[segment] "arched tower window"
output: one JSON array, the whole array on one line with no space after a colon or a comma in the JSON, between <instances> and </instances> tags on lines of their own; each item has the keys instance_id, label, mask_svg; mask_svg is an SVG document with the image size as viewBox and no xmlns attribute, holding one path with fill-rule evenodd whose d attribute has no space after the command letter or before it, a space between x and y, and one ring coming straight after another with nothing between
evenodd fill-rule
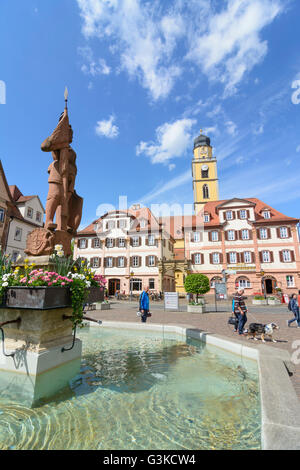
<instances>
[{"instance_id":1,"label":"arched tower window","mask_svg":"<svg viewBox=\"0 0 300 470\"><path fill-rule=\"evenodd\" d=\"M206 185L203 185L203 199L209 199L209 190L208 185L204 184Z\"/></svg>"}]
</instances>

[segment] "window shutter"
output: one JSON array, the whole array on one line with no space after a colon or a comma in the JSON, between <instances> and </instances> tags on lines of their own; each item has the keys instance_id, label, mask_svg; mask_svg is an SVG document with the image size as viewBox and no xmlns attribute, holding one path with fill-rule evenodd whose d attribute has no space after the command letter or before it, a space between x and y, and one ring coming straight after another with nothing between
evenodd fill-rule
<instances>
[{"instance_id":1,"label":"window shutter","mask_svg":"<svg viewBox=\"0 0 300 470\"><path fill-rule=\"evenodd\" d=\"M157 239L155 239L155 246L158 247L158 244L159 240Z\"/></svg>"},{"instance_id":2,"label":"window shutter","mask_svg":"<svg viewBox=\"0 0 300 470\"><path fill-rule=\"evenodd\" d=\"M91 258L90 261L90 266L93 267L93 264L94 258Z\"/></svg>"},{"instance_id":3,"label":"window shutter","mask_svg":"<svg viewBox=\"0 0 300 470\"><path fill-rule=\"evenodd\" d=\"M288 232L288 237L291 238L292 236L291 228L289 227L287 228Z\"/></svg>"},{"instance_id":4,"label":"window shutter","mask_svg":"<svg viewBox=\"0 0 300 470\"><path fill-rule=\"evenodd\" d=\"M267 230L267 234L269 240L271 237L271 231L268 227Z\"/></svg>"},{"instance_id":5,"label":"window shutter","mask_svg":"<svg viewBox=\"0 0 300 470\"><path fill-rule=\"evenodd\" d=\"M230 264L230 255L228 252L226 255L227 259L227 263Z\"/></svg>"},{"instance_id":6,"label":"window shutter","mask_svg":"<svg viewBox=\"0 0 300 470\"><path fill-rule=\"evenodd\" d=\"M225 231L225 240L229 241L228 240L228 231Z\"/></svg>"},{"instance_id":7,"label":"window shutter","mask_svg":"<svg viewBox=\"0 0 300 470\"><path fill-rule=\"evenodd\" d=\"M155 256L155 267L157 267L158 263L158 258L159 257Z\"/></svg>"},{"instance_id":8,"label":"window shutter","mask_svg":"<svg viewBox=\"0 0 300 470\"><path fill-rule=\"evenodd\" d=\"M256 259L255 257L255 253L253 252L251 252L251 262L252 264L255 263Z\"/></svg>"},{"instance_id":9,"label":"window shutter","mask_svg":"<svg viewBox=\"0 0 300 470\"><path fill-rule=\"evenodd\" d=\"M138 259L138 266L141 267L142 265L142 257L139 256Z\"/></svg>"},{"instance_id":10,"label":"window shutter","mask_svg":"<svg viewBox=\"0 0 300 470\"><path fill-rule=\"evenodd\" d=\"M223 262L223 254L219 254L220 264L224 263Z\"/></svg>"},{"instance_id":11,"label":"window shutter","mask_svg":"<svg viewBox=\"0 0 300 470\"><path fill-rule=\"evenodd\" d=\"M147 267L149 267L149 256L146 256L145 261Z\"/></svg>"},{"instance_id":12,"label":"window shutter","mask_svg":"<svg viewBox=\"0 0 300 470\"><path fill-rule=\"evenodd\" d=\"M148 246L149 245L149 241L147 235L145 238L145 245Z\"/></svg>"},{"instance_id":13,"label":"window shutter","mask_svg":"<svg viewBox=\"0 0 300 470\"><path fill-rule=\"evenodd\" d=\"M236 261L237 263L241 263L244 262L244 254L242 253L237 253L236 251Z\"/></svg>"},{"instance_id":14,"label":"window shutter","mask_svg":"<svg viewBox=\"0 0 300 470\"><path fill-rule=\"evenodd\" d=\"M117 228L120 228L120 222L121 221L117 220Z\"/></svg>"},{"instance_id":15,"label":"window shutter","mask_svg":"<svg viewBox=\"0 0 300 470\"><path fill-rule=\"evenodd\" d=\"M194 266L195 262L195 256L193 253L191 256L192 263Z\"/></svg>"},{"instance_id":16,"label":"window shutter","mask_svg":"<svg viewBox=\"0 0 300 470\"><path fill-rule=\"evenodd\" d=\"M283 262L283 254L281 250L279 253L279 256L280 262Z\"/></svg>"},{"instance_id":17,"label":"window shutter","mask_svg":"<svg viewBox=\"0 0 300 470\"><path fill-rule=\"evenodd\" d=\"M213 254L211 253L209 254L210 264L213 264Z\"/></svg>"},{"instance_id":18,"label":"window shutter","mask_svg":"<svg viewBox=\"0 0 300 470\"><path fill-rule=\"evenodd\" d=\"M290 251L291 257L291 261L294 262L295 260L295 255L294 251Z\"/></svg>"},{"instance_id":19,"label":"window shutter","mask_svg":"<svg viewBox=\"0 0 300 470\"><path fill-rule=\"evenodd\" d=\"M112 239L112 247L115 247L116 245L116 240L114 239Z\"/></svg>"},{"instance_id":20,"label":"window shutter","mask_svg":"<svg viewBox=\"0 0 300 470\"><path fill-rule=\"evenodd\" d=\"M250 217L250 211L249 210L245 211L247 212L247 219L251 218Z\"/></svg>"},{"instance_id":21,"label":"window shutter","mask_svg":"<svg viewBox=\"0 0 300 470\"><path fill-rule=\"evenodd\" d=\"M232 214L233 220L236 219L236 212L234 211L232 211Z\"/></svg>"},{"instance_id":22,"label":"window shutter","mask_svg":"<svg viewBox=\"0 0 300 470\"><path fill-rule=\"evenodd\" d=\"M281 238L280 233L280 229L278 226L276 229L278 239L279 238Z\"/></svg>"},{"instance_id":23,"label":"window shutter","mask_svg":"<svg viewBox=\"0 0 300 470\"><path fill-rule=\"evenodd\" d=\"M138 241L139 239L138 246L140 246L142 245L142 239L140 236L139 238Z\"/></svg>"},{"instance_id":24,"label":"window shutter","mask_svg":"<svg viewBox=\"0 0 300 470\"><path fill-rule=\"evenodd\" d=\"M93 248L95 248L95 239L92 239L91 246Z\"/></svg>"},{"instance_id":25,"label":"window shutter","mask_svg":"<svg viewBox=\"0 0 300 470\"><path fill-rule=\"evenodd\" d=\"M253 234L251 228L249 231L248 229L249 236L249 240L252 240L253 238Z\"/></svg>"},{"instance_id":26,"label":"window shutter","mask_svg":"<svg viewBox=\"0 0 300 470\"><path fill-rule=\"evenodd\" d=\"M273 263L274 261L274 254L271 250L269 253L270 253L270 262Z\"/></svg>"},{"instance_id":27,"label":"window shutter","mask_svg":"<svg viewBox=\"0 0 300 470\"><path fill-rule=\"evenodd\" d=\"M101 267L101 260L102 262L101 258L98 258L99 262L99 267Z\"/></svg>"},{"instance_id":28,"label":"window shutter","mask_svg":"<svg viewBox=\"0 0 300 470\"><path fill-rule=\"evenodd\" d=\"M204 255L205 254L201 253L201 264L204 264Z\"/></svg>"},{"instance_id":29,"label":"window shutter","mask_svg":"<svg viewBox=\"0 0 300 470\"><path fill-rule=\"evenodd\" d=\"M105 242L105 246L108 247L108 239L106 237Z\"/></svg>"},{"instance_id":30,"label":"window shutter","mask_svg":"<svg viewBox=\"0 0 300 470\"><path fill-rule=\"evenodd\" d=\"M130 238L130 245L132 248L133 244L133 240L134 239Z\"/></svg>"},{"instance_id":31,"label":"window shutter","mask_svg":"<svg viewBox=\"0 0 300 470\"><path fill-rule=\"evenodd\" d=\"M209 237L209 241L212 241L212 232L210 232L208 233Z\"/></svg>"},{"instance_id":32,"label":"window shutter","mask_svg":"<svg viewBox=\"0 0 300 470\"><path fill-rule=\"evenodd\" d=\"M236 215L238 219L241 219L240 215L240 211L237 211Z\"/></svg>"},{"instance_id":33,"label":"window shutter","mask_svg":"<svg viewBox=\"0 0 300 470\"><path fill-rule=\"evenodd\" d=\"M263 256L262 252L259 252L259 259L262 264L263 261Z\"/></svg>"},{"instance_id":34,"label":"window shutter","mask_svg":"<svg viewBox=\"0 0 300 470\"><path fill-rule=\"evenodd\" d=\"M257 229L257 238L260 240L261 239L260 234L260 229Z\"/></svg>"}]
</instances>

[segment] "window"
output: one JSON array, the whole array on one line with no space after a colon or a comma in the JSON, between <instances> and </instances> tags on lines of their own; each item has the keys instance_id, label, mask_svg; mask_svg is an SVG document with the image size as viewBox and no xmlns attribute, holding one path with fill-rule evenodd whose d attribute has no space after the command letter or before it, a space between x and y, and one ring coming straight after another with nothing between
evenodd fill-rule
<instances>
[{"instance_id":1,"label":"window","mask_svg":"<svg viewBox=\"0 0 300 470\"><path fill-rule=\"evenodd\" d=\"M80 239L79 244L79 248L81 249L85 249L87 246L87 240L85 239Z\"/></svg>"},{"instance_id":2,"label":"window","mask_svg":"<svg viewBox=\"0 0 300 470\"><path fill-rule=\"evenodd\" d=\"M193 232L192 241L195 242L200 242L201 240L201 236L200 232Z\"/></svg>"},{"instance_id":3,"label":"window","mask_svg":"<svg viewBox=\"0 0 300 470\"><path fill-rule=\"evenodd\" d=\"M263 251L262 254L262 262L265 263L270 263L271 261L270 252L268 251Z\"/></svg>"},{"instance_id":4,"label":"window","mask_svg":"<svg viewBox=\"0 0 300 470\"><path fill-rule=\"evenodd\" d=\"M27 217L32 218L33 216L33 209L30 207L28 207L27 210Z\"/></svg>"},{"instance_id":5,"label":"window","mask_svg":"<svg viewBox=\"0 0 300 470\"><path fill-rule=\"evenodd\" d=\"M244 262L247 263L251 263L252 261L252 253L250 252L244 252Z\"/></svg>"},{"instance_id":6,"label":"window","mask_svg":"<svg viewBox=\"0 0 300 470\"><path fill-rule=\"evenodd\" d=\"M150 246L154 246L155 244L155 235L152 234L148 236L148 245Z\"/></svg>"},{"instance_id":7,"label":"window","mask_svg":"<svg viewBox=\"0 0 300 470\"><path fill-rule=\"evenodd\" d=\"M118 260L118 267L122 268L125 267L125 258L123 257L119 257Z\"/></svg>"},{"instance_id":8,"label":"window","mask_svg":"<svg viewBox=\"0 0 300 470\"><path fill-rule=\"evenodd\" d=\"M229 230L227 233L227 238L230 242L231 241L235 240L235 231L233 230Z\"/></svg>"},{"instance_id":9,"label":"window","mask_svg":"<svg viewBox=\"0 0 300 470\"><path fill-rule=\"evenodd\" d=\"M107 223L107 228L108 230L116 228L115 227L115 221L111 220L110 219Z\"/></svg>"},{"instance_id":10,"label":"window","mask_svg":"<svg viewBox=\"0 0 300 470\"><path fill-rule=\"evenodd\" d=\"M22 237L22 229L18 227L16 227L14 239L17 241L21 241Z\"/></svg>"},{"instance_id":11,"label":"window","mask_svg":"<svg viewBox=\"0 0 300 470\"><path fill-rule=\"evenodd\" d=\"M148 257L148 266L151 267L155 266L155 256L152 255Z\"/></svg>"},{"instance_id":12,"label":"window","mask_svg":"<svg viewBox=\"0 0 300 470\"><path fill-rule=\"evenodd\" d=\"M97 257L95 258L93 258L92 261L92 267L94 268L98 268L100 263L99 262L99 258Z\"/></svg>"},{"instance_id":13,"label":"window","mask_svg":"<svg viewBox=\"0 0 300 470\"><path fill-rule=\"evenodd\" d=\"M125 219L121 219L120 221L119 219L119 227L122 228L126 228L127 224L127 221Z\"/></svg>"},{"instance_id":14,"label":"window","mask_svg":"<svg viewBox=\"0 0 300 470\"><path fill-rule=\"evenodd\" d=\"M295 287L295 285L294 276L288 275L287 277L286 275L287 287Z\"/></svg>"},{"instance_id":15,"label":"window","mask_svg":"<svg viewBox=\"0 0 300 470\"><path fill-rule=\"evenodd\" d=\"M209 221L210 223L210 215L208 214L204 214L204 222L208 223Z\"/></svg>"},{"instance_id":16,"label":"window","mask_svg":"<svg viewBox=\"0 0 300 470\"><path fill-rule=\"evenodd\" d=\"M263 212L263 215L264 219L270 219L270 211L267 210Z\"/></svg>"},{"instance_id":17,"label":"window","mask_svg":"<svg viewBox=\"0 0 300 470\"><path fill-rule=\"evenodd\" d=\"M218 253L213 253L212 256L212 260L213 264L220 264L220 254Z\"/></svg>"},{"instance_id":18,"label":"window","mask_svg":"<svg viewBox=\"0 0 300 470\"><path fill-rule=\"evenodd\" d=\"M231 211L226 211L225 216L226 220L232 220L233 218L233 212Z\"/></svg>"},{"instance_id":19,"label":"window","mask_svg":"<svg viewBox=\"0 0 300 470\"><path fill-rule=\"evenodd\" d=\"M208 178L209 176L209 169L207 165L203 165L201 171L201 177L204 178Z\"/></svg>"},{"instance_id":20,"label":"window","mask_svg":"<svg viewBox=\"0 0 300 470\"><path fill-rule=\"evenodd\" d=\"M132 236L132 245L133 247L137 247L141 244L139 242L139 238L138 236L134 236L133 238Z\"/></svg>"},{"instance_id":21,"label":"window","mask_svg":"<svg viewBox=\"0 0 300 470\"><path fill-rule=\"evenodd\" d=\"M235 252L231 252L230 254L229 252L229 263L232 264L236 264L237 262L237 254Z\"/></svg>"},{"instance_id":22,"label":"window","mask_svg":"<svg viewBox=\"0 0 300 470\"><path fill-rule=\"evenodd\" d=\"M291 262L291 254L290 250L283 250L282 254L283 260L283 262Z\"/></svg>"},{"instance_id":23,"label":"window","mask_svg":"<svg viewBox=\"0 0 300 470\"><path fill-rule=\"evenodd\" d=\"M132 267L139 267L139 257L137 256L133 256L132 259Z\"/></svg>"},{"instance_id":24,"label":"window","mask_svg":"<svg viewBox=\"0 0 300 470\"><path fill-rule=\"evenodd\" d=\"M4 222L5 216L5 210L2 208L0 208L0 222Z\"/></svg>"},{"instance_id":25,"label":"window","mask_svg":"<svg viewBox=\"0 0 300 470\"><path fill-rule=\"evenodd\" d=\"M211 234L211 240L215 242L215 241L219 241L219 235L218 231L212 231Z\"/></svg>"},{"instance_id":26,"label":"window","mask_svg":"<svg viewBox=\"0 0 300 470\"><path fill-rule=\"evenodd\" d=\"M146 222L143 218L140 222L140 226L141 228L145 228L146 226Z\"/></svg>"},{"instance_id":27,"label":"window","mask_svg":"<svg viewBox=\"0 0 300 470\"><path fill-rule=\"evenodd\" d=\"M237 280L238 284L238 285L240 289L251 288L251 283L249 279L245 278L242 278Z\"/></svg>"},{"instance_id":28,"label":"window","mask_svg":"<svg viewBox=\"0 0 300 470\"><path fill-rule=\"evenodd\" d=\"M244 229L243 231L242 229L242 239L245 240L249 240L250 236L249 235L249 231L248 229Z\"/></svg>"},{"instance_id":29,"label":"window","mask_svg":"<svg viewBox=\"0 0 300 470\"><path fill-rule=\"evenodd\" d=\"M202 264L202 258L200 253L198 253L194 255L194 261L196 265Z\"/></svg>"},{"instance_id":30,"label":"window","mask_svg":"<svg viewBox=\"0 0 300 470\"><path fill-rule=\"evenodd\" d=\"M133 291L142 291L142 280L140 279L131 279L130 282L130 290Z\"/></svg>"},{"instance_id":31,"label":"window","mask_svg":"<svg viewBox=\"0 0 300 470\"><path fill-rule=\"evenodd\" d=\"M106 241L106 247L109 248L113 248L114 246L114 239L110 238L109 237Z\"/></svg>"},{"instance_id":32,"label":"window","mask_svg":"<svg viewBox=\"0 0 300 470\"><path fill-rule=\"evenodd\" d=\"M207 185L204 185L203 188L203 199L209 199L209 189Z\"/></svg>"},{"instance_id":33,"label":"window","mask_svg":"<svg viewBox=\"0 0 300 470\"><path fill-rule=\"evenodd\" d=\"M112 257L108 257L107 259L106 257L106 267L108 268L112 268L113 266L113 259Z\"/></svg>"},{"instance_id":34,"label":"window","mask_svg":"<svg viewBox=\"0 0 300 470\"><path fill-rule=\"evenodd\" d=\"M36 220L37 222L41 222L42 215L40 211L39 213L37 210L36 215Z\"/></svg>"},{"instance_id":35,"label":"window","mask_svg":"<svg viewBox=\"0 0 300 470\"><path fill-rule=\"evenodd\" d=\"M240 219L247 219L247 211L245 210L240 210Z\"/></svg>"},{"instance_id":36,"label":"window","mask_svg":"<svg viewBox=\"0 0 300 470\"><path fill-rule=\"evenodd\" d=\"M97 238L96 237L93 241L93 247L96 248L100 248L100 240Z\"/></svg>"},{"instance_id":37,"label":"window","mask_svg":"<svg viewBox=\"0 0 300 470\"><path fill-rule=\"evenodd\" d=\"M119 238L119 240L118 244L119 248L124 248L125 246L125 238Z\"/></svg>"},{"instance_id":38,"label":"window","mask_svg":"<svg viewBox=\"0 0 300 470\"><path fill-rule=\"evenodd\" d=\"M268 232L266 228L261 228L259 232L260 234L260 238L263 239L267 239L268 237Z\"/></svg>"},{"instance_id":39,"label":"window","mask_svg":"<svg viewBox=\"0 0 300 470\"><path fill-rule=\"evenodd\" d=\"M156 279L150 278L148 282L149 284L149 289L153 290L154 288L155 290L155 280Z\"/></svg>"},{"instance_id":40,"label":"window","mask_svg":"<svg viewBox=\"0 0 300 470\"><path fill-rule=\"evenodd\" d=\"M287 227L280 227L280 238L288 238L288 231Z\"/></svg>"}]
</instances>

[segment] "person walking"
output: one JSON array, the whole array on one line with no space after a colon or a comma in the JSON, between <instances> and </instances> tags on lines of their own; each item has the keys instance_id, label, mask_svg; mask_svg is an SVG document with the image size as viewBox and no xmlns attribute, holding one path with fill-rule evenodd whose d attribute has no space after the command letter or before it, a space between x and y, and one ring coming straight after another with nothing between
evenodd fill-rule
<instances>
[{"instance_id":1,"label":"person walking","mask_svg":"<svg viewBox=\"0 0 300 470\"><path fill-rule=\"evenodd\" d=\"M234 313L238 320L238 331L239 335L243 335L244 327L247 321L247 308L245 304L244 297L243 298L244 290L240 288L234 296Z\"/></svg>"},{"instance_id":2,"label":"person walking","mask_svg":"<svg viewBox=\"0 0 300 470\"><path fill-rule=\"evenodd\" d=\"M239 320L238 315L239 314L235 313L235 297L237 294L237 292L236 291L233 295L232 300L232 316L236 317L235 318L234 332L237 332L238 330L238 326Z\"/></svg>"},{"instance_id":3,"label":"person walking","mask_svg":"<svg viewBox=\"0 0 300 470\"><path fill-rule=\"evenodd\" d=\"M297 295L295 294L293 294L288 305L288 309L294 314L294 318L290 320L287 321L288 328L294 321L297 321L298 328L300 328L300 320L299 305L297 299Z\"/></svg>"},{"instance_id":4,"label":"person walking","mask_svg":"<svg viewBox=\"0 0 300 470\"><path fill-rule=\"evenodd\" d=\"M142 322L146 322L149 312L149 286L147 286L145 290L142 293L140 297L140 302L141 320Z\"/></svg>"}]
</instances>

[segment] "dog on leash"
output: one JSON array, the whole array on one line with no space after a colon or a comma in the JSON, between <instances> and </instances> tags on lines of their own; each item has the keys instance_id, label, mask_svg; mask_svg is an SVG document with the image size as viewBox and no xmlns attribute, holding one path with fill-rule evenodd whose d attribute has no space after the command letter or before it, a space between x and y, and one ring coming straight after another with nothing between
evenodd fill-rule
<instances>
[{"instance_id":1,"label":"dog on leash","mask_svg":"<svg viewBox=\"0 0 300 470\"><path fill-rule=\"evenodd\" d=\"M255 340L257 340L256 335L261 335L261 339L265 344L265 336L268 336L274 343L278 342L274 339L273 338L273 334L274 330L278 330L279 326L275 323L272 322L272 323L264 325L265 324L256 323L252 323L250 324L246 334L247 334L247 339L250 339L251 337Z\"/></svg>"}]
</instances>

